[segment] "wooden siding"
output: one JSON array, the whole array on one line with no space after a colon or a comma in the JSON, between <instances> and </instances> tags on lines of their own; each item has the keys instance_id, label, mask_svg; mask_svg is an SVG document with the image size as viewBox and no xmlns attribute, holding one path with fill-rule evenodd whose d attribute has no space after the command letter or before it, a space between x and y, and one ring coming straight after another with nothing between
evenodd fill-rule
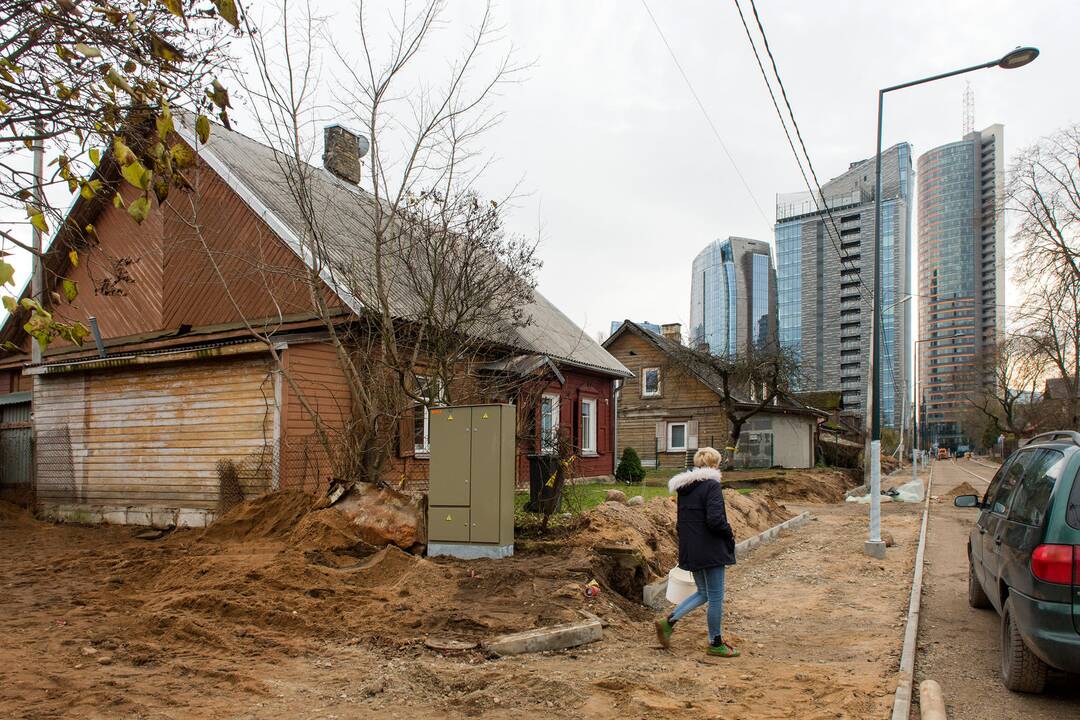
<instances>
[{"instance_id":1,"label":"wooden siding","mask_svg":"<svg viewBox=\"0 0 1080 720\"><path fill-rule=\"evenodd\" d=\"M336 433L345 427L351 413L350 389L332 344L327 342L290 345L285 352L285 366L302 392L305 400L318 414L324 424L332 430L331 439L337 440ZM316 433L315 422L289 383L283 381L283 417L282 422L281 487L299 487L316 492L325 489L333 471L332 463Z\"/></svg>"},{"instance_id":2,"label":"wooden siding","mask_svg":"<svg viewBox=\"0 0 1080 720\"><path fill-rule=\"evenodd\" d=\"M229 458L241 464L246 494L266 488L271 472L271 445L274 409L273 383L267 359L259 357L146 367L121 371L40 376L35 379L34 419L37 497L40 503L197 508L212 508L217 504L219 492L217 462Z\"/></svg>"},{"instance_id":3,"label":"wooden siding","mask_svg":"<svg viewBox=\"0 0 1080 720\"><path fill-rule=\"evenodd\" d=\"M306 268L296 255L269 227L216 173L200 161L196 174L195 203L186 193L174 193L154 214L163 219L164 242L163 267L164 298L162 328L173 328L186 324L195 327L236 322L243 317L250 320L312 312L312 302L306 278ZM214 265L229 284L227 292Z\"/></svg>"},{"instance_id":4,"label":"wooden siding","mask_svg":"<svg viewBox=\"0 0 1080 720\"><path fill-rule=\"evenodd\" d=\"M722 413L718 395L696 378L671 363L668 357L654 345L630 331L626 331L606 349L636 375L625 381L619 396L618 409L617 456L627 447L634 447L645 464L663 467L684 467L686 462L686 452L657 452L657 433L658 423L695 420L698 424L698 446L716 444L721 451L728 440L728 424ZM643 369L660 367L660 397L642 397Z\"/></svg>"}]
</instances>

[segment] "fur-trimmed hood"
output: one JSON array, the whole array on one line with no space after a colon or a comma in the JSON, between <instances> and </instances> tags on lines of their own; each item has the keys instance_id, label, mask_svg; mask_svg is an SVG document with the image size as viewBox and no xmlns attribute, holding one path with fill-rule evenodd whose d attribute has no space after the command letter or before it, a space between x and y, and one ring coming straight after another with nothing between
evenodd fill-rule
<instances>
[{"instance_id":1,"label":"fur-trimmed hood","mask_svg":"<svg viewBox=\"0 0 1080 720\"><path fill-rule=\"evenodd\" d=\"M715 468L701 467L686 471L673 476L669 481L668 486L670 494L676 494L679 489L683 488L695 483L705 481L715 481L719 483L722 477L721 471Z\"/></svg>"}]
</instances>

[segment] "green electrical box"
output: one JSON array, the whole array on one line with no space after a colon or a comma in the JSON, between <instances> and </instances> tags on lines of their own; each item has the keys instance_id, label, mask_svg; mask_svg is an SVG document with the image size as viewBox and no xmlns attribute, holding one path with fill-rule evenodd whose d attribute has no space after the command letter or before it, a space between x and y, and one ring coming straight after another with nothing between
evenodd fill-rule
<instances>
[{"instance_id":1,"label":"green electrical box","mask_svg":"<svg viewBox=\"0 0 1080 720\"><path fill-rule=\"evenodd\" d=\"M505 557L513 554L514 496L516 473L516 407L506 404L434 408L430 410L429 425L430 459L428 509L428 555L450 555L464 558Z\"/></svg>"}]
</instances>

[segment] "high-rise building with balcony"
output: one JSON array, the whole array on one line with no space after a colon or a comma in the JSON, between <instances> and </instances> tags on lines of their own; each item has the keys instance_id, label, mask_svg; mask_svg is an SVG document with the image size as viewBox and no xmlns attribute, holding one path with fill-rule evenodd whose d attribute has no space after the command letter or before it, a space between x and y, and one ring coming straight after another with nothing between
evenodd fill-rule
<instances>
[{"instance_id":1,"label":"high-rise building with balcony","mask_svg":"<svg viewBox=\"0 0 1080 720\"><path fill-rule=\"evenodd\" d=\"M693 346L707 345L711 353L732 356L743 352L750 345L762 347L775 337L776 297L775 278L770 245L764 241L730 236L727 240L715 240L703 249L693 261L691 286L690 339Z\"/></svg>"},{"instance_id":2,"label":"high-rise building with balcony","mask_svg":"<svg viewBox=\"0 0 1080 720\"><path fill-rule=\"evenodd\" d=\"M840 391L843 415L865 420L872 310L875 216L875 158L850 163L848 171L821 186L823 197L801 192L777 196L775 240L777 258L778 336L781 344L799 355L802 374L801 389L809 391ZM881 293L882 339L878 368L881 385L881 418L884 427L899 427L906 422L906 399L911 387L911 365L906 354L911 342L909 255L911 247L911 208L912 168L910 146L901 142L882 153Z\"/></svg>"},{"instance_id":3,"label":"high-rise building with balcony","mask_svg":"<svg viewBox=\"0 0 1080 720\"><path fill-rule=\"evenodd\" d=\"M931 149L919 158L918 282L920 298L919 342L918 347L921 436L924 442L953 448L971 441L964 434L960 422L968 397L980 382L991 381L978 366L979 357L989 357L1004 328L1004 309L1000 300L1004 287L1004 224L1001 210L1004 187L1003 125L997 124L980 131L968 133L962 140Z\"/></svg>"}]
</instances>

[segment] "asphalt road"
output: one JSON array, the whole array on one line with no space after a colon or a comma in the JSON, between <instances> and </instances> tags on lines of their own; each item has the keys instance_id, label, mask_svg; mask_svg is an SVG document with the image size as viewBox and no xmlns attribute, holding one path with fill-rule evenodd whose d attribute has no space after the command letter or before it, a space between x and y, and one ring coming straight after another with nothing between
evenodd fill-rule
<instances>
[{"instance_id":1,"label":"asphalt road","mask_svg":"<svg viewBox=\"0 0 1080 720\"><path fill-rule=\"evenodd\" d=\"M964 481L982 492L995 472L994 467L967 460L935 461L932 494L943 498L940 502L931 501L930 519L927 533L926 562L916 665L916 685L924 679L935 679L942 686L950 720L988 720L992 719L1057 720L1080 717L1080 680L1064 676L1053 677L1044 695L1036 696L1013 693L1001 686L999 671L999 617L994 610L975 610L967 605L967 565L966 546L969 531L977 517L977 511L955 508L944 496ZM920 718L916 691L911 718Z\"/></svg>"}]
</instances>

